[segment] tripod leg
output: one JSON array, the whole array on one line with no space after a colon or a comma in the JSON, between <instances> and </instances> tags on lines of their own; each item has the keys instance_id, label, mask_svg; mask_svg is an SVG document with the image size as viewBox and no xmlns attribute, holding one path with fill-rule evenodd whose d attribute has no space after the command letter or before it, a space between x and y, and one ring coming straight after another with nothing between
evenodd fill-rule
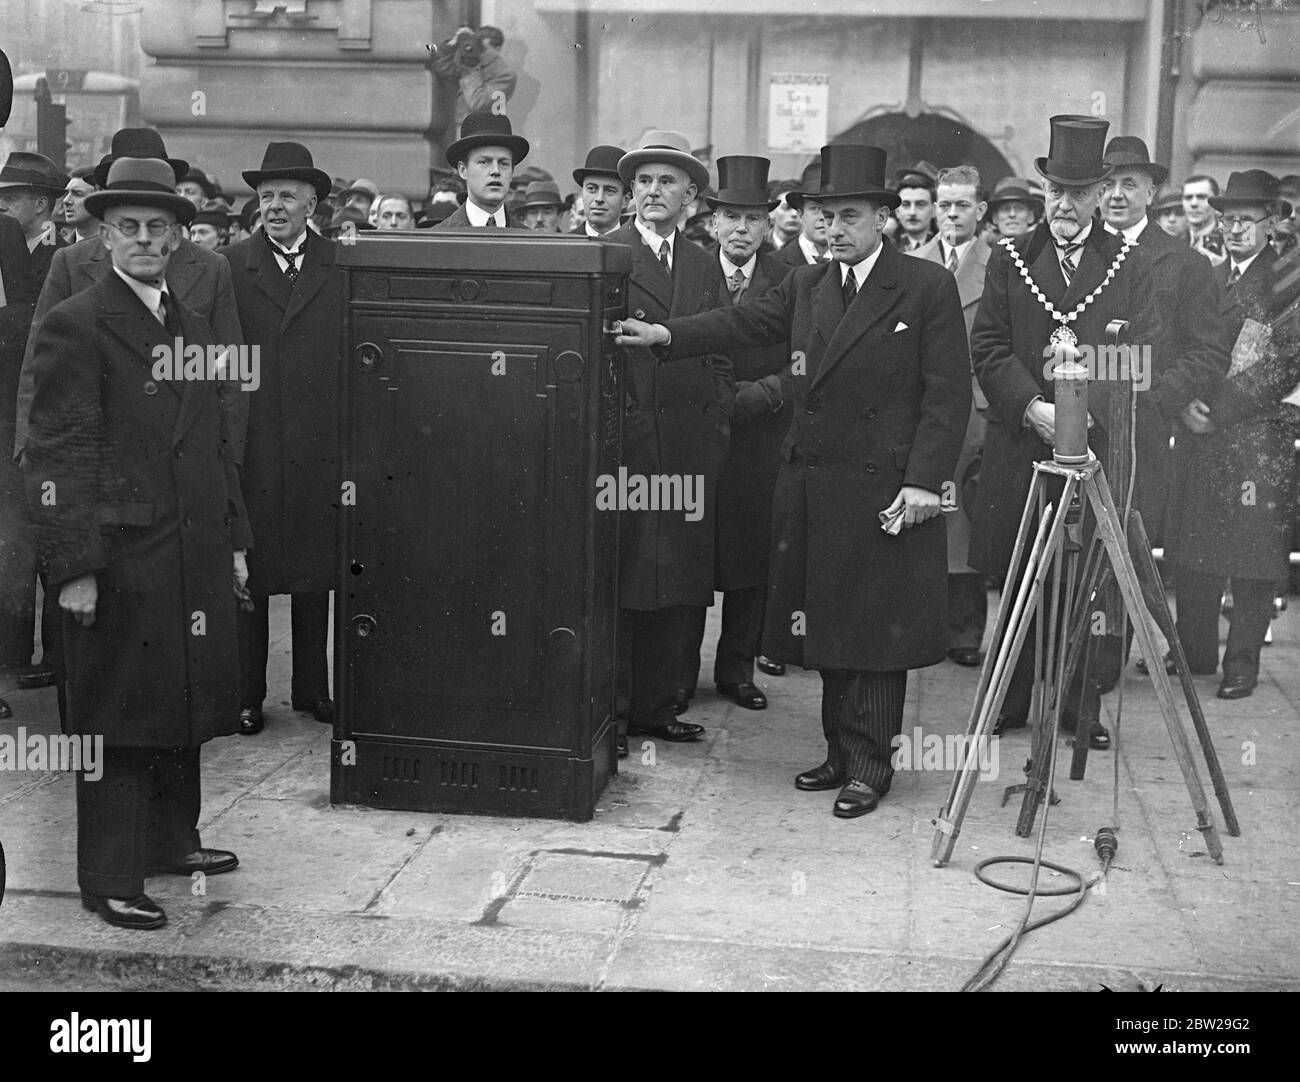
<instances>
[{"instance_id":1,"label":"tripod leg","mask_svg":"<svg viewBox=\"0 0 1300 1082\"><path fill-rule=\"evenodd\" d=\"M1203 835L1209 853L1218 864L1223 862L1222 847L1177 709L1170 684L1155 642L1152 621L1143 604L1141 590L1127 544L1127 539L1120 531L1120 521L1103 474L1097 470L1085 483L1085 489L1096 513L1098 530L1103 536L1121 594L1132 616L1136 639L1148 666L1163 719L1197 819L1197 828Z\"/></svg>"},{"instance_id":2,"label":"tripod leg","mask_svg":"<svg viewBox=\"0 0 1300 1082\"><path fill-rule=\"evenodd\" d=\"M1099 695L1093 676L1096 667L1101 635L1092 634L1089 628L1080 677L1081 699L1076 719L1076 729L1069 776L1071 780L1082 780L1085 776L1087 759L1090 745L1087 729L1091 724L1095 713L1099 715Z\"/></svg>"},{"instance_id":3,"label":"tripod leg","mask_svg":"<svg viewBox=\"0 0 1300 1082\"><path fill-rule=\"evenodd\" d=\"M1138 579L1142 586L1146 607L1169 644L1177 667L1181 686L1228 833L1232 836L1240 836L1240 829L1225 779L1173 619L1169 611L1164 586L1152 555L1149 541L1139 513L1133 511L1129 524L1129 539Z\"/></svg>"}]
</instances>

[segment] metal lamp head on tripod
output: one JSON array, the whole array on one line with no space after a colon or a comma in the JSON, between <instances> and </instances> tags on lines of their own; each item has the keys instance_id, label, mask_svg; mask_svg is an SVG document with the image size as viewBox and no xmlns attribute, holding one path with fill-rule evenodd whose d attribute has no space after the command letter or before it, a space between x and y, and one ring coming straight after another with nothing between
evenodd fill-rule
<instances>
[{"instance_id":1,"label":"metal lamp head on tripod","mask_svg":"<svg viewBox=\"0 0 1300 1082\"><path fill-rule=\"evenodd\" d=\"M1055 427L1053 453L1054 461L1061 465L1085 465L1091 457L1088 445L1088 369L1077 361L1078 351L1067 341L1056 343L1055 352L1059 362L1052 370L1054 383Z\"/></svg>"}]
</instances>

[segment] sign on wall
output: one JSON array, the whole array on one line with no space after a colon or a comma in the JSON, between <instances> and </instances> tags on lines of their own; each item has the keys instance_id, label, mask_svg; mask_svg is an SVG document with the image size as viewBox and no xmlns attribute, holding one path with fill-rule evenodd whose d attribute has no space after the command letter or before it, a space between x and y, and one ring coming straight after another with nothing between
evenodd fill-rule
<instances>
[{"instance_id":1,"label":"sign on wall","mask_svg":"<svg viewBox=\"0 0 1300 1082\"><path fill-rule=\"evenodd\" d=\"M768 152L794 152L815 153L827 142L828 122L829 76L825 74L773 73L770 78Z\"/></svg>"}]
</instances>

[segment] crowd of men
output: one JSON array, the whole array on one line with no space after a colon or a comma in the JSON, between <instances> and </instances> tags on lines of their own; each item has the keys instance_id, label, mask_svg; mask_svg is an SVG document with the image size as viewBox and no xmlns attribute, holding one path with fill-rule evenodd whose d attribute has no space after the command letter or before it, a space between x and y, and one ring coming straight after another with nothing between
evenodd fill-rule
<instances>
[{"instance_id":1,"label":"crowd of men","mask_svg":"<svg viewBox=\"0 0 1300 1082\"><path fill-rule=\"evenodd\" d=\"M637 510L621 516L619 754L632 734L675 742L700 740L704 728L685 719L696 693L707 608L722 591L722 621L713 675L718 692L750 710L769 706L753 675L796 665L821 673L826 761L793 779L801 791L836 790L835 817L869 814L889 789L909 670L943 662L982 663L989 585L1007 589L1011 550L1035 461L1050 457L1056 428L1049 358L1063 327L1081 344L1099 345L1114 318L1152 358L1151 378L1135 397L1133 498L1176 583L1179 636L1194 673L1222 672L1221 698L1251 695L1276 595L1285 589L1296 505L1300 177L1249 170L1172 185L1143 142L1090 117L1053 117L1038 178L985 178L970 162L888 168L883 149L835 143L797 179L772 179L767 158L730 154L711 169L680 132L650 129L633 149L600 144L556 175L527 164L531 146L499 108L467 110L438 179L421 204L366 179L331 178L300 142L274 142L241 175L255 195L237 207L213 177L173 157L152 129L122 129L102 162L66 176L40 154L13 153L0 172L0 439L15 452L0 468L0 671L21 688L56 687L66 731L106 737L103 781L78 783L78 877L86 907L120 927L159 928L166 915L143 891L146 875L228 872L236 855L199 844L199 746L213 736L263 731L270 595L291 595L292 707L332 723L326 627L336 561L338 350L343 306L336 239L361 230L540 230L628 246L634 256L618 343L626 348L623 464L633 473L704 478L704 516ZM178 343L259 348L258 385L157 378L156 349ZM1116 680L1127 646L1120 628L1110 650L1111 674L1072 691L1063 722L1099 750L1109 746L1096 697ZM1024 653L997 725L1024 726L1031 706L1032 655ZM1105 400L1129 385L1094 380L1092 448L1106 455ZM1221 659L1218 615L1229 585L1233 608ZM36 581L46 598L37 645Z\"/></svg>"}]
</instances>

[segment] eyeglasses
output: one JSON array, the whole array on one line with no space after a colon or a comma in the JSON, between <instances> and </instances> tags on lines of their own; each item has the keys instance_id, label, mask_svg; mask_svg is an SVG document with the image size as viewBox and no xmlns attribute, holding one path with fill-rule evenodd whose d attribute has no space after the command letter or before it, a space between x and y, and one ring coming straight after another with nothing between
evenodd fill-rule
<instances>
[{"instance_id":1,"label":"eyeglasses","mask_svg":"<svg viewBox=\"0 0 1300 1082\"><path fill-rule=\"evenodd\" d=\"M1223 216L1221 219L1222 225L1229 230L1239 227L1243 228L1249 225L1256 225L1267 220L1267 216L1259 218Z\"/></svg>"},{"instance_id":2,"label":"eyeglasses","mask_svg":"<svg viewBox=\"0 0 1300 1082\"><path fill-rule=\"evenodd\" d=\"M114 222L104 222L127 238L135 238L140 231L141 223L133 220L126 220L120 223ZM157 220L151 220L145 227L150 237L159 238L165 235L173 226L168 222Z\"/></svg>"}]
</instances>

